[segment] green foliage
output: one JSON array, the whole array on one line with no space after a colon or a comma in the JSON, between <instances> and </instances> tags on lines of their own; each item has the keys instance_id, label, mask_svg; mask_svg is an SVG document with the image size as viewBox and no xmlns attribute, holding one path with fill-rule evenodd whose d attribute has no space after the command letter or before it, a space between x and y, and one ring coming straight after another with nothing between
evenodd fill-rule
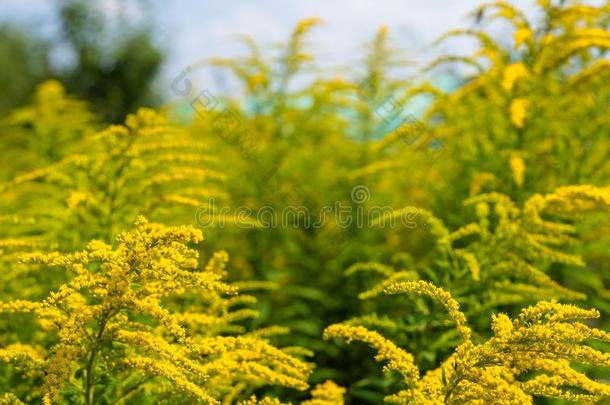
<instances>
[{"instance_id":1,"label":"green foliage","mask_svg":"<svg viewBox=\"0 0 610 405\"><path fill-rule=\"evenodd\" d=\"M45 78L49 76L48 55L46 44L29 38L23 31L11 26L0 26L0 55L3 61L0 77L0 86L3 90L3 96L0 102L0 116L14 108L24 104L28 101L28 97L33 93L36 85Z\"/></svg>"},{"instance_id":2,"label":"green foliage","mask_svg":"<svg viewBox=\"0 0 610 405\"><path fill-rule=\"evenodd\" d=\"M44 34L35 26L19 26L7 25L0 28L0 54L5 61L0 68L0 83L5 91L0 107L0 118L11 109L26 104L36 85L50 79L60 80L70 93L91 103L97 113L105 122L114 123L122 122L126 115L144 106L152 107L160 105L161 99L156 88L155 79L165 59L164 50L155 38L154 30L148 20L147 1L133 0L131 5L142 14L142 18L131 21L119 15L112 15L106 12L101 4L80 0L56 0L51 3L54 16L59 23L58 32L50 35ZM63 58L51 58L59 53Z\"/></svg>"}]
</instances>

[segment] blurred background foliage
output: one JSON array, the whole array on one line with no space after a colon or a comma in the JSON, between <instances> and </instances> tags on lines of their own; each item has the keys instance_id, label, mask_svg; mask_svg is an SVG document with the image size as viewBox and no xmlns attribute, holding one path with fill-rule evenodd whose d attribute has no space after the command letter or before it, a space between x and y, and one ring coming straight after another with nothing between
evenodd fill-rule
<instances>
[{"instance_id":1,"label":"blurred background foliage","mask_svg":"<svg viewBox=\"0 0 610 405\"><path fill-rule=\"evenodd\" d=\"M610 147L608 64L610 4L594 7L578 1L539 1L535 3L537 18L533 21L507 3L486 4L472 13L474 29L451 31L445 38L460 35L473 36L480 45L473 55L444 55L423 67L406 60L384 26L364 49L359 69L332 74L321 73L306 35L321 23L316 18L302 20L282 47L270 51L251 38L243 39L250 52L245 58L206 60L205 68L229 70L240 83L241 94L214 94L196 87L189 70L178 73L170 85L179 102L162 106L158 114L145 109L127 118L138 107L161 105L154 79L165 57L153 40L154 26L134 30L125 22L111 27L83 1L58 2L62 36L77 58L69 68L51 68L47 43L9 26L1 28L0 53L11 56L0 67L5 92L0 105L3 117L0 141L9 160L1 174L3 222L3 265L9 267L19 252L32 249L80 250L91 237L109 241L140 213L166 224L214 222L205 227L204 256L224 248L230 255L229 280L258 280L258 319L244 321L248 329L277 324L289 327L292 333L274 338L280 345L299 345L315 351L312 384L331 379L346 387L352 403L377 403L400 384L397 377L380 372L365 345L345 346L320 338L326 325L347 320L377 329L414 354L422 372L436 367L456 346L457 335L422 298L374 297L359 300L358 295L387 277L428 280L449 290L463 306L477 338L488 338L490 314L502 311L514 315L524 306L550 297L599 308L603 314L599 327L608 329L610 270L608 266L610 223L606 203L589 189L558 194L562 209L544 211L539 200L565 185L608 186ZM303 207L315 222L324 207L335 207L340 201L353 215L383 206L408 214L409 224L393 228L355 222L343 228L331 220L318 227L304 224L266 227L253 213L273 210L278 215L290 207ZM26 289L8 272L3 294L43 295L58 284L52 275L34 275ZM435 83L449 65L457 87L448 92ZM540 231L531 214L539 214L563 231ZM221 208L246 207L246 220L222 215ZM419 68L414 75L393 75L394 68L410 64ZM498 37L487 27L501 19L509 26ZM275 389L282 398L299 400L303 394ZM4 320L2 332L18 333ZM607 371L592 370L600 377L609 378ZM522 273L509 271L522 265L528 268ZM104 130L107 124L126 124ZM356 199L354 190L366 191Z\"/></svg>"},{"instance_id":2,"label":"blurred background foliage","mask_svg":"<svg viewBox=\"0 0 610 405\"><path fill-rule=\"evenodd\" d=\"M158 106L162 98L153 84L165 57L162 47L153 37L153 28L151 24L134 24L129 19L110 16L100 12L95 3L79 0L56 0L54 9L59 25L57 32L49 38L34 34L30 27L7 24L1 27L0 49L4 62L0 68L0 80L6 95L0 105L0 114L4 114L12 108L23 105L31 95L36 85L47 79L56 79L61 81L69 92L91 103L95 110L105 122L118 123L130 112L141 106ZM71 61L60 66L52 61L52 54L59 48Z\"/></svg>"}]
</instances>

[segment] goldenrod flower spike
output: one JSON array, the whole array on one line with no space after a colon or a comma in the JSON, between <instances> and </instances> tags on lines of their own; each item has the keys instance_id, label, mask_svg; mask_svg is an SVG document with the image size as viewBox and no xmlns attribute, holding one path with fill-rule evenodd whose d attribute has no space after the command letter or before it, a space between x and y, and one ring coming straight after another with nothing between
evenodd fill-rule
<instances>
[{"instance_id":1,"label":"goldenrod flower spike","mask_svg":"<svg viewBox=\"0 0 610 405\"><path fill-rule=\"evenodd\" d=\"M506 67L504 71L504 76L502 82L502 87L508 92L512 91L516 83L520 80L528 77L529 73L527 69L523 63L514 63Z\"/></svg>"},{"instance_id":2,"label":"goldenrod flower spike","mask_svg":"<svg viewBox=\"0 0 610 405\"><path fill-rule=\"evenodd\" d=\"M70 154L71 149L58 146L57 157L48 162L43 161L38 169L17 176L7 183L0 185L0 190L9 191L14 195L12 205L19 207L18 214L25 213L30 217L37 218L39 222L20 227L19 235L9 235L14 239L35 235L50 242L43 247L52 251L51 243L57 244L62 252L82 249L88 240L95 238L109 242L140 213L145 212L154 220L171 223L192 221L192 212L183 206L202 207L212 198L220 195L215 185L226 180L225 174L213 169L216 159L208 154L204 147L185 130L170 125L164 116L150 109L143 108L127 116L124 125L112 125L100 131L89 125L78 131L78 140L74 139L78 153ZM41 132L53 134L56 129L61 135L71 132L71 122L64 122L65 127L55 124ZM58 139L48 140L44 144L54 145L63 141L59 135ZM42 199L47 202L44 206L34 203ZM20 250L24 253L33 249L24 246ZM59 117L72 115L68 112L63 112ZM81 115L74 105L74 115ZM4 234L0 234L0 240L4 239Z\"/></svg>"},{"instance_id":3,"label":"goldenrod flower spike","mask_svg":"<svg viewBox=\"0 0 610 405\"><path fill-rule=\"evenodd\" d=\"M395 271L389 266L374 262L363 262L361 263L356 263L347 268L345 272L345 276L350 276L356 273L361 272L368 272L377 273L386 276L391 276Z\"/></svg>"},{"instance_id":4,"label":"goldenrod flower spike","mask_svg":"<svg viewBox=\"0 0 610 405\"><path fill-rule=\"evenodd\" d=\"M302 402L303 405L344 405L344 400L343 398L346 391L345 388L339 386L332 381L329 380L321 384L316 385L312 391L312 399Z\"/></svg>"},{"instance_id":5,"label":"goldenrod flower spike","mask_svg":"<svg viewBox=\"0 0 610 405\"><path fill-rule=\"evenodd\" d=\"M510 118L512 123L518 128L523 128L525 124L526 119L528 116L530 108L530 103L528 99L522 98L517 98L512 100L509 107Z\"/></svg>"},{"instance_id":6,"label":"goldenrod flower spike","mask_svg":"<svg viewBox=\"0 0 610 405\"><path fill-rule=\"evenodd\" d=\"M252 309L240 306L256 302L253 296L237 296L237 288L223 281L229 255L223 251L215 253L205 267L199 270L198 252L187 245L203 240L202 232L190 226L167 227L149 222L143 217L137 217L134 230L118 235L115 248L101 241L91 241L83 251L75 253L30 254L23 257L22 261L70 270L71 279L40 302L18 300L0 303L0 312L28 312L36 317L41 328L54 331L55 338L42 340L40 347L15 344L0 349L0 361L11 363L26 375L43 377L42 400L47 405L65 400L61 395L67 383L78 384L80 378L84 403L91 403L108 388L96 378L102 371L117 379L143 376L141 381L131 381L135 387L125 386L125 393L107 391L109 396L130 394L136 389L150 389L157 386L152 380L170 382L161 390L174 394L182 393L192 400L203 403L220 403L227 396L241 394L231 390L238 385L244 392L268 384L282 385L305 391L311 368L308 364L273 346L262 338L286 330L281 328L273 328L241 336L217 336L224 331L243 333L243 326L233 323L259 314ZM186 306L179 300L188 291L199 300ZM81 368L81 377L74 374Z\"/></svg>"},{"instance_id":7,"label":"goldenrod flower spike","mask_svg":"<svg viewBox=\"0 0 610 405\"><path fill-rule=\"evenodd\" d=\"M610 341L610 334L572 320L600 316L598 311L550 302L540 302L534 306L523 309L517 319L511 320L505 313L492 316L493 338L476 345L469 341L458 346L453 354L437 369L429 371L421 379L416 376L416 368L412 361L412 357L378 334L361 327L348 326L339 324L330 326L325 332L325 337L341 336L349 340L358 339L368 343L380 352L375 359L391 361L386 368L401 371L408 388L386 398L386 401L399 404L461 404L466 403L533 404L534 396L545 396L573 401L594 402L610 396L610 385L593 380L570 366L574 363L610 367L610 355L580 343L591 340ZM450 300L441 290L429 285L415 282L396 287L396 291L409 291L420 288L433 297ZM451 312L455 312L454 305L450 304ZM576 392L569 387L577 388Z\"/></svg>"},{"instance_id":8,"label":"goldenrod flower spike","mask_svg":"<svg viewBox=\"0 0 610 405\"><path fill-rule=\"evenodd\" d=\"M238 402L238 405L289 405L282 402L279 399L275 398L265 397L259 400L256 396L252 396L247 400L246 400Z\"/></svg>"},{"instance_id":9,"label":"goldenrod flower spike","mask_svg":"<svg viewBox=\"0 0 610 405\"><path fill-rule=\"evenodd\" d=\"M21 401L18 397L11 393L5 393L1 395L3 396L0 396L0 405L25 405L25 403Z\"/></svg>"},{"instance_id":10,"label":"goldenrod flower spike","mask_svg":"<svg viewBox=\"0 0 610 405\"><path fill-rule=\"evenodd\" d=\"M324 332L324 338L328 339L336 337L341 337L346 339L348 343L355 339L366 343L375 349L378 353L375 358L378 362L387 361L385 369L397 371L402 375L406 384L413 385L419 378L419 371L414 362L413 356L409 353L401 349L378 333L367 329L361 326L351 326L344 324L335 324L326 328Z\"/></svg>"},{"instance_id":11,"label":"goldenrod flower spike","mask_svg":"<svg viewBox=\"0 0 610 405\"><path fill-rule=\"evenodd\" d=\"M515 184L520 187L523 185L524 180L525 168L525 164L522 158L517 153L512 153L509 159L509 165Z\"/></svg>"},{"instance_id":12,"label":"goldenrod flower spike","mask_svg":"<svg viewBox=\"0 0 610 405\"><path fill-rule=\"evenodd\" d=\"M129 357L124 360L124 364L129 367L136 370L142 371L148 374L160 376L165 378L175 385L177 389L192 394L192 396L203 403L212 404L220 404L220 402L207 393L196 384L190 381L188 377L175 368L172 363L164 361L154 360L150 358L133 356L135 357Z\"/></svg>"},{"instance_id":13,"label":"goldenrod flower spike","mask_svg":"<svg viewBox=\"0 0 610 405\"><path fill-rule=\"evenodd\" d=\"M390 295L404 293L408 293L428 296L444 307L455 323L457 331L462 338L464 343L469 342L472 334L471 330L467 325L467 321L465 315L460 311L458 302L446 291L427 281L408 281L393 284L385 288L384 292Z\"/></svg>"},{"instance_id":14,"label":"goldenrod flower spike","mask_svg":"<svg viewBox=\"0 0 610 405\"><path fill-rule=\"evenodd\" d=\"M410 271L397 271L378 283L372 288L366 291L359 293L358 298L361 299L368 299L373 298L385 292L387 287L401 281L408 281L415 280L419 278L416 272Z\"/></svg>"},{"instance_id":15,"label":"goldenrod flower spike","mask_svg":"<svg viewBox=\"0 0 610 405\"><path fill-rule=\"evenodd\" d=\"M529 215L531 220L541 223L540 214L548 213L565 216L569 218L574 217L586 212L598 209L610 207L610 187L597 187L590 185L581 185L577 186L567 186L558 188L554 192L544 195L536 194L525 203L524 211Z\"/></svg>"},{"instance_id":16,"label":"goldenrod flower spike","mask_svg":"<svg viewBox=\"0 0 610 405\"><path fill-rule=\"evenodd\" d=\"M321 18L317 17L309 17L311 18L306 18L299 21L295 30L295 34L302 34L306 32L313 27L322 23L323 22Z\"/></svg>"}]
</instances>

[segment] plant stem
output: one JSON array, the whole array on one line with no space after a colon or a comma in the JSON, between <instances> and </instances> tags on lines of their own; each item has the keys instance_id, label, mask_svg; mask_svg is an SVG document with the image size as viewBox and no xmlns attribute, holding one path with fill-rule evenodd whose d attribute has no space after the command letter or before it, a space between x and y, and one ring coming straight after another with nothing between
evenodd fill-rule
<instances>
[{"instance_id":1,"label":"plant stem","mask_svg":"<svg viewBox=\"0 0 610 405\"><path fill-rule=\"evenodd\" d=\"M94 385L93 381L94 367L96 357L101 341L106 324L111 314L106 314L102 320L100 326L100 328L94 342L92 343L91 350L88 361L86 371L85 400L86 405L91 405L93 402L94 391L93 387Z\"/></svg>"}]
</instances>

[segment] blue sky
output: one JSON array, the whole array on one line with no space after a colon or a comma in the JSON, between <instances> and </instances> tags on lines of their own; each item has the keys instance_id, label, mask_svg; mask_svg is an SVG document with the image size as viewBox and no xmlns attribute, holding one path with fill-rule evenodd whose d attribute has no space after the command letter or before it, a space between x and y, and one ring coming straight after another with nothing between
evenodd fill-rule
<instances>
[{"instance_id":1,"label":"blue sky","mask_svg":"<svg viewBox=\"0 0 610 405\"><path fill-rule=\"evenodd\" d=\"M272 45L285 41L296 24L302 18L316 16L324 19L324 24L313 31L309 42L319 64L341 70L340 66L352 67L357 65L363 54L363 45L371 39L381 24L387 24L394 45L403 50L405 58L420 62L431 58L426 46L441 34L451 28L471 26L473 20L466 17L482 0L276 0L227 0L223 1L203 0L148 1L126 0L106 0L95 3L95 7L110 15L121 15L130 21L139 22L153 20L159 29L159 38L168 50L169 56L163 74L166 79L170 79L180 73L186 66L211 57L233 56L243 54L245 48L236 41L236 36L244 34L253 37L261 44ZM26 25L43 33L52 32L57 22L53 14L53 0L1 0L0 21L11 21ZM444 51L466 52L470 45L465 42L454 42L445 46ZM533 6L534 0L512 0L513 4L526 9ZM208 72L201 72L197 79L205 82L214 81Z\"/></svg>"}]
</instances>

